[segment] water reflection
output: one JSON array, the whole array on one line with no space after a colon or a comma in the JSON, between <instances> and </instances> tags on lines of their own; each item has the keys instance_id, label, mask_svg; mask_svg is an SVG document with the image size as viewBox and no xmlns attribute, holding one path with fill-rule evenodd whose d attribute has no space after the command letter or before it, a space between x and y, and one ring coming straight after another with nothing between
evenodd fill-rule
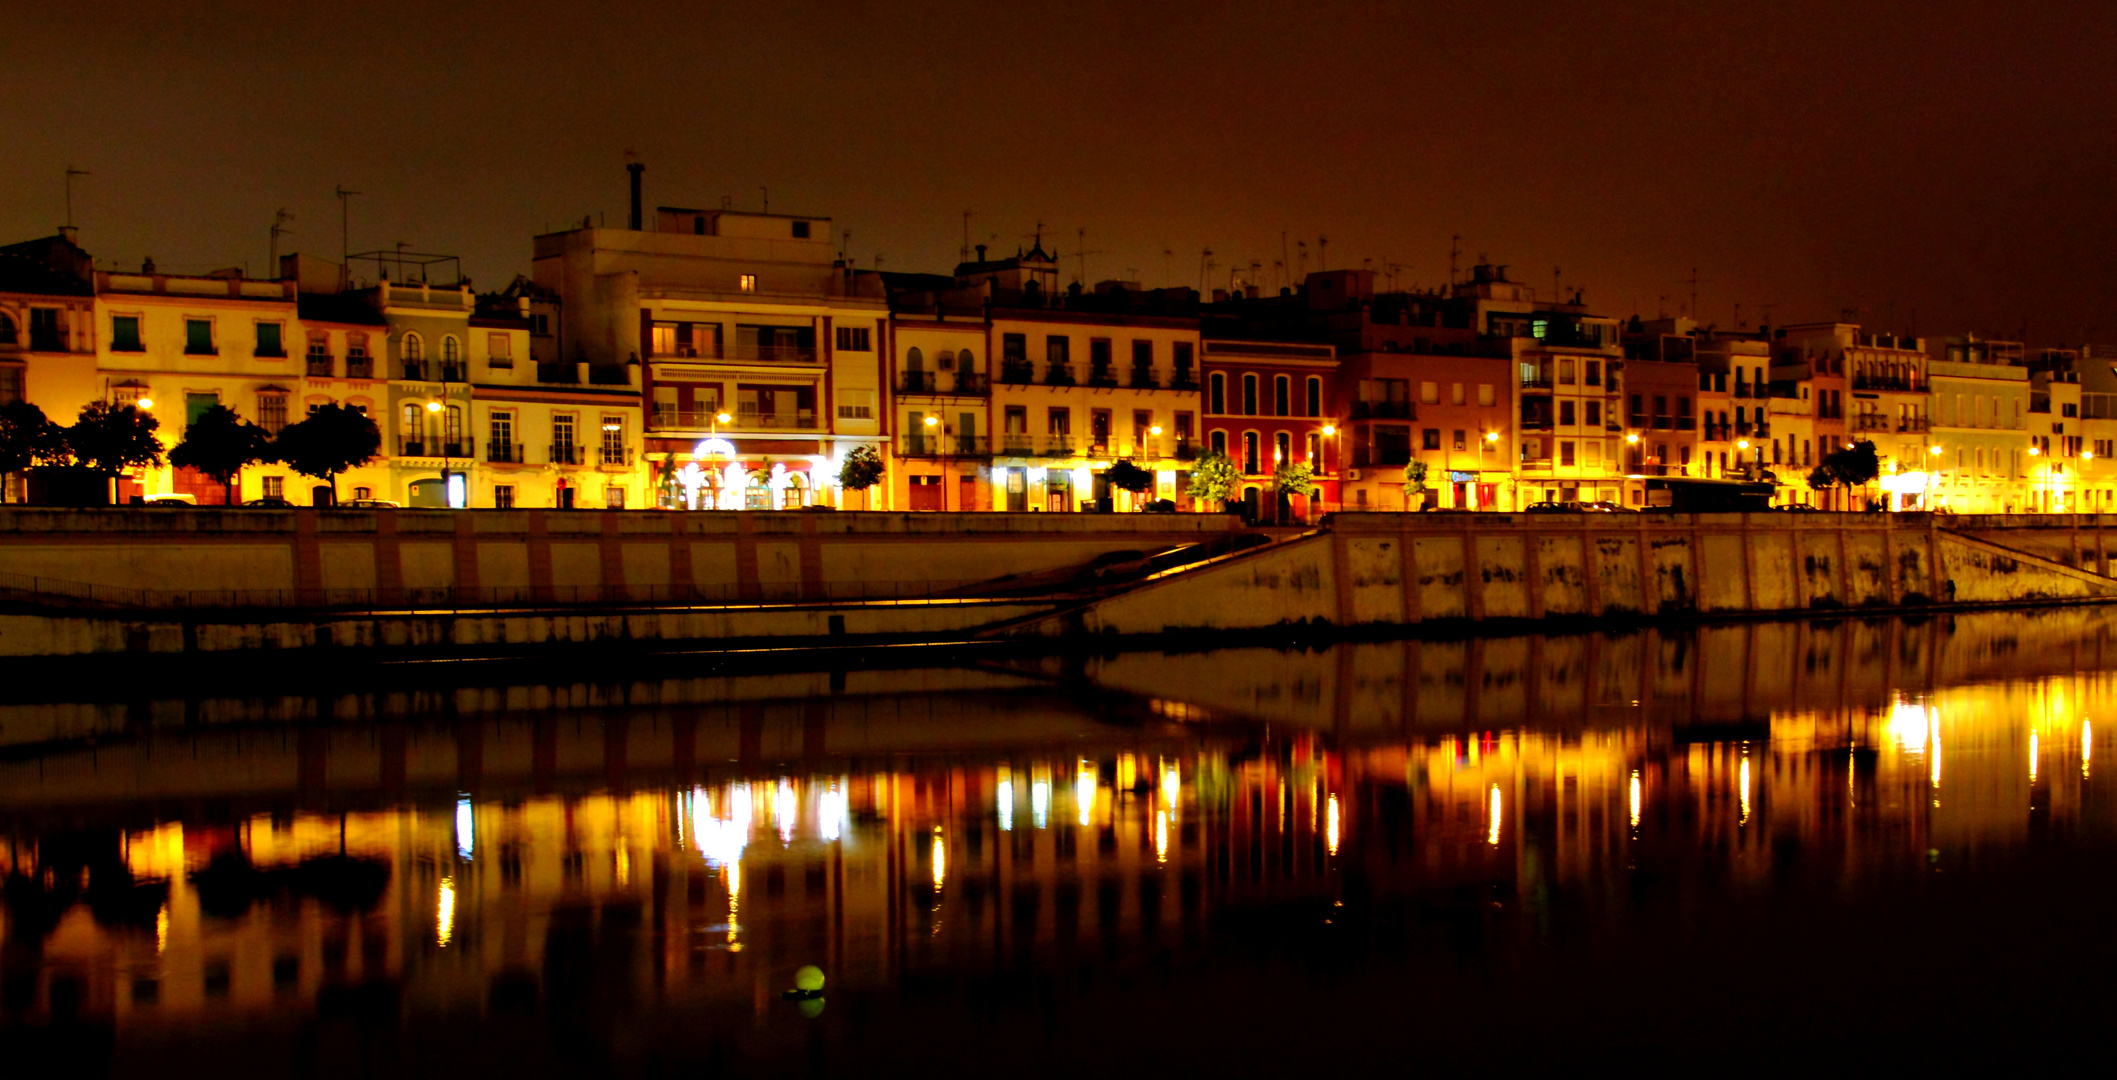
<instances>
[{"instance_id":1,"label":"water reflection","mask_svg":"<svg viewBox=\"0 0 2117 1080\"><path fill-rule=\"evenodd\" d=\"M2100 663L2104 617L2080 610L2056 620L2005 613L1947 622L1734 627L1697 635L1359 645L1294 656L1252 651L1078 662L1055 693L1036 670L884 675L842 692L783 696L732 681L631 691L631 702L507 708L514 691L465 691L492 709L293 727L215 721L19 755L0 764L6 904L0 915L0 1020L13 1029L86 1023L114 1033L120 1065L176 1040L273 1021L302 1024L356 990L393 1019L526 1010L623 1023L681 1008L744 1014L771 1029L800 964L828 972L832 1017L928 981L990 978L994 972L1120 972L1225 955L1251 914L1340 926L1347 904L1524 913L1526 941L1568 909L1631 919L1616 885L1658 875L1734 897L1816 880L1855 890L1934 871L1970 871L2010 852L2105 843L2117 829L2117 805L2093 775L2094 714L2108 712L2117 687ZM1734 635L1756 660L1740 665L1716 634Z\"/></svg>"}]
</instances>

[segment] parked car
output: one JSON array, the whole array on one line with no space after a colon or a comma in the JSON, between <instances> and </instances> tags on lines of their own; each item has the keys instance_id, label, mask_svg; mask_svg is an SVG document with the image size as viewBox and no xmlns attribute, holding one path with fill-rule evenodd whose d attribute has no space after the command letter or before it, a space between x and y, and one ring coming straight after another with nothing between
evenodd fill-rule
<instances>
[{"instance_id":1,"label":"parked car","mask_svg":"<svg viewBox=\"0 0 2117 1080\"><path fill-rule=\"evenodd\" d=\"M245 507L258 508L294 508L294 504L284 498L274 497L266 497L246 501L240 505Z\"/></svg>"},{"instance_id":2,"label":"parked car","mask_svg":"<svg viewBox=\"0 0 2117 1080\"><path fill-rule=\"evenodd\" d=\"M400 508L401 504L395 501L375 499L355 499L341 504L342 508L365 509Z\"/></svg>"},{"instance_id":3,"label":"parked car","mask_svg":"<svg viewBox=\"0 0 2117 1080\"><path fill-rule=\"evenodd\" d=\"M1600 501L1557 502L1547 501L1530 505L1523 510L1528 513L1636 513L1637 511L1612 502Z\"/></svg>"},{"instance_id":4,"label":"parked car","mask_svg":"<svg viewBox=\"0 0 2117 1080\"><path fill-rule=\"evenodd\" d=\"M168 507L197 507L197 499L195 495L178 493L145 496L143 500L144 505Z\"/></svg>"}]
</instances>

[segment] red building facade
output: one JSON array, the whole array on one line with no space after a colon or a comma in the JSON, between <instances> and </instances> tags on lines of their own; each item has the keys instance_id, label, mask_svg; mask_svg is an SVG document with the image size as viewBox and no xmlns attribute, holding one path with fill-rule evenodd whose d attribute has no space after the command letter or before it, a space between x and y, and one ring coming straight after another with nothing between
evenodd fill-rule
<instances>
[{"instance_id":1,"label":"red building facade","mask_svg":"<svg viewBox=\"0 0 2117 1080\"><path fill-rule=\"evenodd\" d=\"M1333 392L1337 362L1334 348L1328 344L1215 340L1202 342L1202 439L1205 450L1225 452L1241 478L1231 497L1247 503L1253 514L1269 517L1279 501L1273 474L1281 462L1307 462L1314 472L1317 494L1313 497L1292 496L1285 502L1293 516L1304 518L1336 509L1338 504L1339 466L1336 437L1340 420Z\"/></svg>"}]
</instances>

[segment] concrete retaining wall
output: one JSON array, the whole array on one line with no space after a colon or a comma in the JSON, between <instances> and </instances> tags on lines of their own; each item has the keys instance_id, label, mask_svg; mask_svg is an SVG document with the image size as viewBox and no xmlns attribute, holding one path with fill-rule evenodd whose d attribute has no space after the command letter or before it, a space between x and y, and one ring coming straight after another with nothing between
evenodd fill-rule
<instances>
[{"instance_id":1,"label":"concrete retaining wall","mask_svg":"<svg viewBox=\"0 0 2117 1080\"><path fill-rule=\"evenodd\" d=\"M1942 527L1945 517L1769 513L1709 515L1336 515L1326 532L1153 581L1067 617L1023 627L1023 633L1061 633L1071 626L1118 634L1247 629L1305 622L1342 626L1418 624L1437 621L1782 612L1958 603L2015 603L2117 596L2116 581Z\"/></svg>"},{"instance_id":2,"label":"concrete retaining wall","mask_svg":"<svg viewBox=\"0 0 2117 1080\"><path fill-rule=\"evenodd\" d=\"M10 587L29 577L148 592L150 604L180 593L210 604L222 592L233 602L276 605L338 603L421 604L459 595L509 600L812 599L925 594L930 585L959 585L1080 566L1115 550L1154 550L1226 536L1241 524L1226 515L959 514L581 511L57 509L0 507L0 570Z\"/></svg>"}]
</instances>

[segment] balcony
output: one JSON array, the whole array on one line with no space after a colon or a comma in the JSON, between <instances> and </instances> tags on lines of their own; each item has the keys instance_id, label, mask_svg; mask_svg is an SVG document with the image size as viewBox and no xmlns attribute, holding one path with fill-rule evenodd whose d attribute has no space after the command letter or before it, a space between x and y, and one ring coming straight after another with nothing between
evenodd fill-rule
<instances>
[{"instance_id":1,"label":"balcony","mask_svg":"<svg viewBox=\"0 0 2117 1080\"><path fill-rule=\"evenodd\" d=\"M724 424L716 421L719 411L712 409L686 410L657 406L649 417L649 429L684 431L721 431L782 430L813 431L821 429L813 411L793 413L771 413L745 412L730 414L732 419Z\"/></svg>"},{"instance_id":2,"label":"balcony","mask_svg":"<svg viewBox=\"0 0 2117 1080\"><path fill-rule=\"evenodd\" d=\"M818 361L817 351L814 346L768 344L737 343L730 360L775 363L814 363Z\"/></svg>"},{"instance_id":3,"label":"balcony","mask_svg":"<svg viewBox=\"0 0 2117 1080\"><path fill-rule=\"evenodd\" d=\"M1178 390L1195 390L1199 388L1194 374L1187 368L1179 368L1170 382L1170 388Z\"/></svg>"},{"instance_id":4,"label":"balcony","mask_svg":"<svg viewBox=\"0 0 2117 1080\"><path fill-rule=\"evenodd\" d=\"M962 457L981 457L990 454L990 439L986 436L975 435L914 433L900 436L897 445L897 454L902 457L917 458Z\"/></svg>"},{"instance_id":5,"label":"balcony","mask_svg":"<svg viewBox=\"0 0 2117 1080\"><path fill-rule=\"evenodd\" d=\"M1132 371L1129 384L1130 388L1139 389L1151 389L1158 388L1159 382L1152 367L1134 367Z\"/></svg>"},{"instance_id":6,"label":"balcony","mask_svg":"<svg viewBox=\"0 0 2117 1080\"><path fill-rule=\"evenodd\" d=\"M1355 401L1351 407L1351 418L1355 420L1370 419L1391 419L1414 420L1417 416L1415 406L1409 402L1377 402Z\"/></svg>"},{"instance_id":7,"label":"balcony","mask_svg":"<svg viewBox=\"0 0 2117 1080\"><path fill-rule=\"evenodd\" d=\"M1752 395L1753 384L1738 380L1734 385L1731 397L1738 399L1747 399L1753 396L1763 397L1762 393Z\"/></svg>"},{"instance_id":8,"label":"balcony","mask_svg":"<svg viewBox=\"0 0 2117 1080\"><path fill-rule=\"evenodd\" d=\"M398 444L397 454L401 457L424 457L428 455L429 443L423 439L405 438L400 437Z\"/></svg>"},{"instance_id":9,"label":"balcony","mask_svg":"<svg viewBox=\"0 0 2117 1080\"><path fill-rule=\"evenodd\" d=\"M523 444L511 442L489 441L487 445L487 460L492 463L507 464L520 464L526 461Z\"/></svg>"},{"instance_id":10,"label":"balcony","mask_svg":"<svg viewBox=\"0 0 2117 1080\"><path fill-rule=\"evenodd\" d=\"M1929 430L1929 418L1922 416L1916 417L1907 417L1899 419L1896 430L1902 433L1922 433Z\"/></svg>"},{"instance_id":11,"label":"balcony","mask_svg":"<svg viewBox=\"0 0 2117 1080\"><path fill-rule=\"evenodd\" d=\"M600 448L597 464L606 468L620 468L629 467L632 463L633 457L631 447L605 445Z\"/></svg>"},{"instance_id":12,"label":"balcony","mask_svg":"<svg viewBox=\"0 0 2117 1080\"><path fill-rule=\"evenodd\" d=\"M306 360L306 375L311 378L332 378L335 374L335 358L328 354L308 354Z\"/></svg>"},{"instance_id":13,"label":"balcony","mask_svg":"<svg viewBox=\"0 0 2117 1080\"><path fill-rule=\"evenodd\" d=\"M372 360L364 354L357 354L348 356L346 367L348 379L370 379L374 378Z\"/></svg>"},{"instance_id":14,"label":"balcony","mask_svg":"<svg viewBox=\"0 0 2117 1080\"><path fill-rule=\"evenodd\" d=\"M404 381L425 382L428 368L424 360L406 360L401 363L401 377Z\"/></svg>"},{"instance_id":15,"label":"balcony","mask_svg":"<svg viewBox=\"0 0 2117 1080\"><path fill-rule=\"evenodd\" d=\"M1092 367L1088 382L1088 386L1102 388L1114 388L1118 386L1118 381L1114 372L1108 363L1100 363Z\"/></svg>"},{"instance_id":16,"label":"balcony","mask_svg":"<svg viewBox=\"0 0 2117 1080\"><path fill-rule=\"evenodd\" d=\"M1852 378L1852 390L1870 391L1923 392L1923 380L1914 377L1859 374Z\"/></svg>"},{"instance_id":17,"label":"balcony","mask_svg":"<svg viewBox=\"0 0 2117 1080\"><path fill-rule=\"evenodd\" d=\"M442 382L467 382L467 366L459 362L457 363L444 363L439 366L439 377Z\"/></svg>"},{"instance_id":18,"label":"balcony","mask_svg":"<svg viewBox=\"0 0 2117 1080\"><path fill-rule=\"evenodd\" d=\"M1035 452L1036 456L1051 458L1068 458L1076 455L1078 447L1070 434L1049 435L1039 442Z\"/></svg>"},{"instance_id":19,"label":"balcony","mask_svg":"<svg viewBox=\"0 0 2117 1080\"><path fill-rule=\"evenodd\" d=\"M906 371L899 374L896 389L900 394L929 395L983 395L989 391L982 373L970 372L953 373L943 372Z\"/></svg>"},{"instance_id":20,"label":"balcony","mask_svg":"<svg viewBox=\"0 0 2117 1080\"><path fill-rule=\"evenodd\" d=\"M1554 385L1553 378L1548 374L1524 376L1520 384L1522 389L1548 391L1553 389Z\"/></svg>"},{"instance_id":21,"label":"balcony","mask_svg":"<svg viewBox=\"0 0 2117 1080\"><path fill-rule=\"evenodd\" d=\"M1001 377L1001 383L1012 385L1028 385L1033 383L1033 368L1028 362L1003 362Z\"/></svg>"},{"instance_id":22,"label":"balcony","mask_svg":"<svg viewBox=\"0 0 2117 1080\"><path fill-rule=\"evenodd\" d=\"M1033 437L1025 433L1017 432L1009 432L1002 436L997 452L1003 456L1023 458L1035 456L1035 442Z\"/></svg>"},{"instance_id":23,"label":"balcony","mask_svg":"<svg viewBox=\"0 0 2117 1080\"><path fill-rule=\"evenodd\" d=\"M1172 456L1176 461L1195 461L1198 451L1196 445L1186 438L1175 439Z\"/></svg>"},{"instance_id":24,"label":"balcony","mask_svg":"<svg viewBox=\"0 0 2117 1080\"><path fill-rule=\"evenodd\" d=\"M1896 430L1893 418L1884 415L1863 413L1854 415L1851 419L1850 428L1857 432L1888 432Z\"/></svg>"},{"instance_id":25,"label":"balcony","mask_svg":"<svg viewBox=\"0 0 2117 1080\"><path fill-rule=\"evenodd\" d=\"M1046 370L1045 385L1052 386L1074 386L1076 383L1070 363L1049 363Z\"/></svg>"},{"instance_id":26,"label":"balcony","mask_svg":"<svg viewBox=\"0 0 2117 1080\"><path fill-rule=\"evenodd\" d=\"M582 446L561 443L548 446L549 462L556 465L564 465L575 466L582 464L583 456Z\"/></svg>"}]
</instances>

